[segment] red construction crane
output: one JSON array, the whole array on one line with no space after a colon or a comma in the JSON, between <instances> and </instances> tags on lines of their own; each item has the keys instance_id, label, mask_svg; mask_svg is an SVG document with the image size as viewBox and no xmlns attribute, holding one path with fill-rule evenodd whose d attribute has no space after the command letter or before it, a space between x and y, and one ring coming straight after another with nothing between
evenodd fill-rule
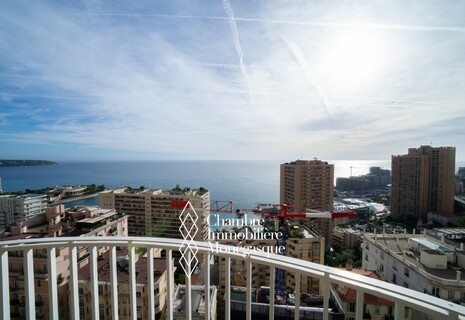
<instances>
[{"instance_id":1,"label":"red construction crane","mask_svg":"<svg viewBox=\"0 0 465 320\"><path fill-rule=\"evenodd\" d=\"M331 219L347 217L353 217L357 215L355 212L348 210L344 206L340 206L334 207L332 211L319 211L313 210L306 212L288 212L288 209L293 207L286 204L259 204L254 211L254 212L263 216L276 217L282 220L289 218L326 218ZM279 208L279 212L278 212L277 208Z\"/></svg>"},{"instance_id":2,"label":"red construction crane","mask_svg":"<svg viewBox=\"0 0 465 320\"><path fill-rule=\"evenodd\" d=\"M358 216L354 211L347 210L345 206L335 206L332 211L321 211L311 210L307 212L288 212L288 209L293 207L286 204L258 204L256 208L252 211L257 214L267 217L279 218L280 220L284 220L287 218L324 218L331 219ZM233 201L221 201L213 200L210 205L210 212L234 213L234 206ZM184 208L188 200L173 200L171 202L171 207L178 208ZM238 216L243 214L238 208L235 212Z\"/></svg>"}]
</instances>

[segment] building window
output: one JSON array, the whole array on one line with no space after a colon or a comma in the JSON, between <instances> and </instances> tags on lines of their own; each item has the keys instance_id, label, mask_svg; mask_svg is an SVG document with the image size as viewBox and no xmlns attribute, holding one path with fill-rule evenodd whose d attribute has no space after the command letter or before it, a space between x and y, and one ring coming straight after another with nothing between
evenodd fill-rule
<instances>
[{"instance_id":1,"label":"building window","mask_svg":"<svg viewBox=\"0 0 465 320\"><path fill-rule=\"evenodd\" d=\"M380 315L380 305L374 305L374 315Z\"/></svg>"},{"instance_id":2,"label":"building window","mask_svg":"<svg viewBox=\"0 0 465 320\"><path fill-rule=\"evenodd\" d=\"M407 277L409 277L409 270L406 266L404 270L404 275Z\"/></svg>"},{"instance_id":3,"label":"building window","mask_svg":"<svg viewBox=\"0 0 465 320\"><path fill-rule=\"evenodd\" d=\"M349 305L349 311L354 312L355 312L356 304L352 302L350 302Z\"/></svg>"},{"instance_id":4,"label":"building window","mask_svg":"<svg viewBox=\"0 0 465 320\"><path fill-rule=\"evenodd\" d=\"M386 313L390 316L392 316L394 311L393 307L391 306L389 306L388 309L388 313Z\"/></svg>"},{"instance_id":5,"label":"building window","mask_svg":"<svg viewBox=\"0 0 465 320\"><path fill-rule=\"evenodd\" d=\"M404 318L408 318L409 316L410 309L407 307L405 307L404 314Z\"/></svg>"},{"instance_id":6,"label":"building window","mask_svg":"<svg viewBox=\"0 0 465 320\"><path fill-rule=\"evenodd\" d=\"M454 292L455 291L450 290L452 291L448 291L448 300L452 301L453 299L454 301L454 295L455 297Z\"/></svg>"}]
</instances>

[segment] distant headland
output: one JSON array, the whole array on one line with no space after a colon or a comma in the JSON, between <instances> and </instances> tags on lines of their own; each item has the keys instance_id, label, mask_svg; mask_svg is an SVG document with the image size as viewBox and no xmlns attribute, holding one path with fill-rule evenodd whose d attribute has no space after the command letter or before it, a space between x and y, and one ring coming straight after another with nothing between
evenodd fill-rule
<instances>
[{"instance_id":1,"label":"distant headland","mask_svg":"<svg viewBox=\"0 0 465 320\"><path fill-rule=\"evenodd\" d=\"M11 167L32 166L44 166L57 165L58 163L53 161L39 160L8 160L0 159L0 167Z\"/></svg>"}]
</instances>

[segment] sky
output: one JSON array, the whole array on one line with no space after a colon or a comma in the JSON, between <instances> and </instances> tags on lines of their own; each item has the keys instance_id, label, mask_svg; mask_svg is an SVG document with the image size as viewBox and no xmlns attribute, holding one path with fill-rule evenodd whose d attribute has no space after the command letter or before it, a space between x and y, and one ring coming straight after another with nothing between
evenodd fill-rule
<instances>
[{"instance_id":1,"label":"sky","mask_svg":"<svg viewBox=\"0 0 465 320\"><path fill-rule=\"evenodd\" d=\"M456 146L457 160L465 160L465 1L391 1L311 0L295 1L220 0L212 1L93 1L44 1L17 0L0 2L0 159L85 160L135 160L304 159L351 160L389 159L391 155L406 154L408 148L422 145Z\"/></svg>"}]
</instances>

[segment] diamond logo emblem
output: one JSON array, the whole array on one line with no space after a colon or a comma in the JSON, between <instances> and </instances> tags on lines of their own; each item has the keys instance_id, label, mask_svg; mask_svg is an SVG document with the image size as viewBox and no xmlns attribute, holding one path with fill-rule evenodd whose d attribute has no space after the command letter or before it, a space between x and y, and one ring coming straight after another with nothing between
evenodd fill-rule
<instances>
[{"instance_id":1,"label":"diamond logo emblem","mask_svg":"<svg viewBox=\"0 0 465 320\"><path fill-rule=\"evenodd\" d=\"M195 243L195 237L198 231L197 222L198 216L190 201L187 201L179 217L181 224L179 230L183 238L183 241L179 249L180 253L181 253L180 264L189 279L196 268L199 262L196 256L198 249Z\"/></svg>"}]
</instances>

